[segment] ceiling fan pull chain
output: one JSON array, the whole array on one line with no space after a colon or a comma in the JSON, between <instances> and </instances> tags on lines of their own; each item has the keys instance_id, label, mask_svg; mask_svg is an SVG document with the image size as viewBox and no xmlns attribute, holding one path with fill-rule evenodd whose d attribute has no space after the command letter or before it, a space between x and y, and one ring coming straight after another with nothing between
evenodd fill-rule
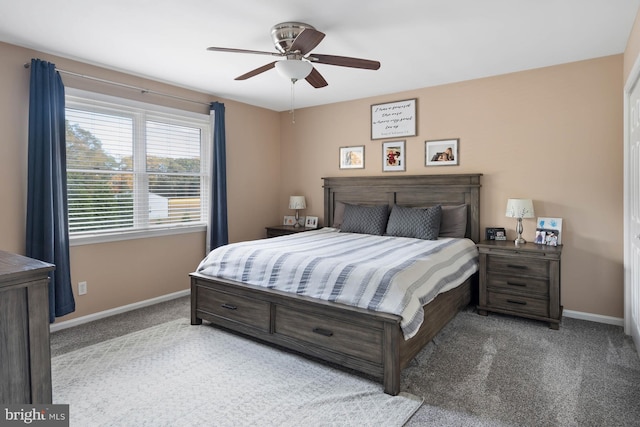
<instances>
[{"instance_id":1,"label":"ceiling fan pull chain","mask_svg":"<svg viewBox=\"0 0 640 427\"><path fill-rule=\"evenodd\" d=\"M292 116L292 123L295 124L295 111L294 107L295 97L295 85L296 79L291 79L291 100L290 113Z\"/></svg>"}]
</instances>

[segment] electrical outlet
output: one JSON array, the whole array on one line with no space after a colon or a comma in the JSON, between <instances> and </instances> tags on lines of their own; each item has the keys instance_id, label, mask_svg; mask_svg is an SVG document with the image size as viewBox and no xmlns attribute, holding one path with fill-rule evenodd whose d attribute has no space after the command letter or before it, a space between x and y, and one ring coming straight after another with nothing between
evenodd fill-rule
<instances>
[{"instance_id":1,"label":"electrical outlet","mask_svg":"<svg viewBox=\"0 0 640 427\"><path fill-rule=\"evenodd\" d=\"M87 292L87 282L85 281L78 283L78 295L85 295Z\"/></svg>"}]
</instances>

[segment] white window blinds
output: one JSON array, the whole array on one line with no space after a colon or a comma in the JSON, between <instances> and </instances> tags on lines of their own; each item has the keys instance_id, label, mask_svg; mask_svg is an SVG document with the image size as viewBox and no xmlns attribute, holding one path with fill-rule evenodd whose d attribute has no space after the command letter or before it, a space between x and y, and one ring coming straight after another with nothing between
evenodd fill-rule
<instances>
[{"instance_id":1,"label":"white window blinds","mask_svg":"<svg viewBox=\"0 0 640 427\"><path fill-rule=\"evenodd\" d=\"M206 116L194 117L188 113L184 115L123 104L119 105L67 96L66 121L68 208L69 212L69 228L71 236L121 233L158 228L171 228L205 224L208 205L209 171L207 157L211 124Z\"/></svg>"}]
</instances>

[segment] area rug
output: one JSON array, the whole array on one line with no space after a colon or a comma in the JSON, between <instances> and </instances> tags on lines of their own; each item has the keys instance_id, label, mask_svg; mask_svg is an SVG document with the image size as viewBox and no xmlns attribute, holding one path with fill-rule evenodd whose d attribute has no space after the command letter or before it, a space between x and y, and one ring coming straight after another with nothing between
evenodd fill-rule
<instances>
[{"instance_id":1,"label":"area rug","mask_svg":"<svg viewBox=\"0 0 640 427\"><path fill-rule=\"evenodd\" d=\"M382 385L367 379L206 325L191 326L188 319L179 319L61 355L52 359L53 401L70 405L70 426L302 426L402 426L420 407L422 399L407 393L391 396L384 394Z\"/></svg>"}]
</instances>

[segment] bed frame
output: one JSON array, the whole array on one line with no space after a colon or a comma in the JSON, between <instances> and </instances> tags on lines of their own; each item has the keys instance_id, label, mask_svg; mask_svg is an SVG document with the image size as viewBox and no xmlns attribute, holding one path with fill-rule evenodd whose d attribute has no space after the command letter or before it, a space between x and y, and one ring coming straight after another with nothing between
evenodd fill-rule
<instances>
[{"instance_id":1,"label":"bed frame","mask_svg":"<svg viewBox=\"0 0 640 427\"><path fill-rule=\"evenodd\" d=\"M476 287L477 274L458 287L438 296L424 308L425 318L418 334L406 341L400 328L400 316L363 309L199 274L191 272L191 323L198 326L204 319L216 325L382 379L385 394L397 395L400 391L400 372L430 340L463 308L471 301L472 287ZM467 237L478 243L480 237L479 218L479 204L480 174L354 177L324 178L324 224L330 226L333 222L334 205L338 202L370 205L379 204L425 207L436 205L468 204Z\"/></svg>"}]
</instances>

